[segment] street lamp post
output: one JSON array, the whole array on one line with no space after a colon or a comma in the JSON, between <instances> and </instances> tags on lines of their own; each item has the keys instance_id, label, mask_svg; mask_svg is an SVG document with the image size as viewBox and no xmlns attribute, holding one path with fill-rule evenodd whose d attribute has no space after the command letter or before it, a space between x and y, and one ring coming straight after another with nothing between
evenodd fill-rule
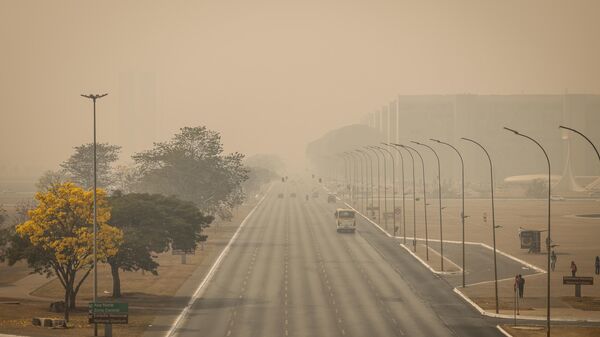
<instances>
[{"instance_id":1,"label":"street lamp post","mask_svg":"<svg viewBox=\"0 0 600 337\"><path fill-rule=\"evenodd\" d=\"M443 230L442 209L442 205L441 182L441 167L439 157L436 151L429 145L418 142L412 142L414 143L423 146L431 150L434 154L437 160L438 168L438 186L439 208L439 213L440 235L440 247L441 267L441 271L444 271L444 261Z\"/></svg>"},{"instance_id":2,"label":"street lamp post","mask_svg":"<svg viewBox=\"0 0 600 337\"><path fill-rule=\"evenodd\" d=\"M104 94L90 94L86 95L82 94L81 96L92 100L93 104L93 306L92 315L95 315L95 311L97 300L97 224L97 153L96 130L96 100L109 95L106 93ZM94 336L97 336L97 324L94 322ZM68 306L68 303L64 304Z\"/></svg>"},{"instance_id":3,"label":"street lamp post","mask_svg":"<svg viewBox=\"0 0 600 337\"><path fill-rule=\"evenodd\" d=\"M457 148L450 144L436 139L431 139L432 141L449 146L451 148L456 152L460 159L461 165L461 190L462 208L461 212L462 232L462 287L465 288L465 227L465 211L464 207L465 203L464 192L464 163L463 158L461 154L457 149Z\"/></svg>"},{"instance_id":4,"label":"street lamp post","mask_svg":"<svg viewBox=\"0 0 600 337\"><path fill-rule=\"evenodd\" d=\"M383 166L383 175L384 197L384 215L383 219L385 226L386 232L388 231L388 227L387 218L385 214L387 213L387 169L385 154L379 147L375 146L371 146L372 149L377 151L381 151L380 153L382 158Z\"/></svg>"},{"instance_id":5,"label":"street lamp post","mask_svg":"<svg viewBox=\"0 0 600 337\"><path fill-rule=\"evenodd\" d=\"M353 194L354 204L356 208L357 202L358 204L357 198L359 194L358 191L358 184L359 172L360 164L359 157L356 153L352 152L349 152L349 154L353 159L355 164L354 167L354 178L353 176L354 182Z\"/></svg>"},{"instance_id":6,"label":"street lamp post","mask_svg":"<svg viewBox=\"0 0 600 337\"><path fill-rule=\"evenodd\" d=\"M358 198L362 198L361 195L363 193L361 193L364 189L364 176L362 173L364 172L364 168L362 164L364 160L364 159L361 154L354 150L352 153L357 155L359 167L358 174L360 178L360 188L357 188L357 192ZM360 201L357 201L357 208L360 209L361 203ZM357 179L357 183L358 185L358 181Z\"/></svg>"},{"instance_id":7,"label":"street lamp post","mask_svg":"<svg viewBox=\"0 0 600 337\"><path fill-rule=\"evenodd\" d=\"M376 148L377 148L389 154L391 158L392 164L392 194L393 198L392 202L392 206L393 212L392 210L393 218L393 232L394 238L396 235L396 219L395 214L396 204L395 199L396 201L395 179L395 166L394 157L392 153L388 150L384 148L376 146ZM386 205L387 203L387 198L385 198L386 200ZM387 224L387 220L386 218L386 222ZM385 218L385 213L384 216Z\"/></svg>"},{"instance_id":8,"label":"street lamp post","mask_svg":"<svg viewBox=\"0 0 600 337\"><path fill-rule=\"evenodd\" d=\"M372 208L374 205L374 198L373 193L374 195L373 188L374 183L373 166L373 161L369 153L360 149L356 151L358 151L362 153L366 158L368 158L370 165L370 181L371 201L371 211L373 212ZM368 215L368 209L369 204L367 202L367 217Z\"/></svg>"},{"instance_id":9,"label":"street lamp post","mask_svg":"<svg viewBox=\"0 0 600 337\"><path fill-rule=\"evenodd\" d=\"M420 153L414 148L407 145L403 145L403 147L404 147L415 152L419 157L422 164L422 170L423 192L423 196L424 214L425 232L426 254L426 259L428 262L429 258L428 233L427 211L426 192L426 183L425 172L424 161Z\"/></svg>"},{"instance_id":10,"label":"street lamp post","mask_svg":"<svg viewBox=\"0 0 600 337\"><path fill-rule=\"evenodd\" d=\"M364 163L364 168L361 168L361 169L363 173L361 176L362 196L363 203L362 201L363 210L366 214L366 208L368 197L368 175L367 156L361 150L357 149L353 150L362 158L362 162Z\"/></svg>"},{"instance_id":11,"label":"street lamp post","mask_svg":"<svg viewBox=\"0 0 600 337\"><path fill-rule=\"evenodd\" d=\"M551 236L551 164L548 155L546 151L539 142L532 138L515 130L511 129L505 126L504 129L513 133L518 136L526 138L535 143L542 151L547 160L548 172L548 189L547 212L547 232L548 230L547 247L547 336L550 337L550 304L551 300L550 296L551 264L551 247L552 243Z\"/></svg>"},{"instance_id":12,"label":"street lamp post","mask_svg":"<svg viewBox=\"0 0 600 337\"><path fill-rule=\"evenodd\" d=\"M395 150L396 150L399 155L401 160L402 182L402 204L403 226L403 230L404 244L406 244L406 224L405 213L406 215L405 208L405 190L404 169L404 163L403 156L401 150L397 147L395 147L390 144L384 143L384 145L385 145Z\"/></svg>"},{"instance_id":13,"label":"street lamp post","mask_svg":"<svg viewBox=\"0 0 600 337\"><path fill-rule=\"evenodd\" d=\"M372 148L368 146L364 149L370 150L374 153L376 158L377 158L377 175L378 203L378 213L377 222L380 223L381 221L381 193L380 172L380 163L379 156L376 151Z\"/></svg>"},{"instance_id":14,"label":"street lamp post","mask_svg":"<svg viewBox=\"0 0 600 337\"><path fill-rule=\"evenodd\" d=\"M494 195L494 186L493 167L491 159L487 150L479 143L471 139L462 137L462 139L473 143L480 147L484 152L489 162L490 170L491 197L492 217L492 223L493 245L494 274L495 290L495 307L496 313L499 313L498 294L498 288L497 265L496 238L495 231L496 231L495 218Z\"/></svg>"},{"instance_id":15,"label":"street lamp post","mask_svg":"<svg viewBox=\"0 0 600 337\"><path fill-rule=\"evenodd\" d=\"M408 152L411 158L412 168L412 180L413 208L413 251L416 252L416 191L415 172L414 157L411 151L407 149L404 145L392 143L394 146L403 148L404 149Z\"/></svg>"}]
</instances>

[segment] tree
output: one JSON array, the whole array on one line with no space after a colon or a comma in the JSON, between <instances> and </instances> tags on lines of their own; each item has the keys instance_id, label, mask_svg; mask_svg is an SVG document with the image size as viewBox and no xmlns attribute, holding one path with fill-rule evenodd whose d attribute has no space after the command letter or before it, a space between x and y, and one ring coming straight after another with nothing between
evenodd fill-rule
<instances>
[{"instance_id":1,"label":"tree","mask_svg":"<svg viewBox=\"0 0 600 337\"><path fill-rule=\"evenodd\" d=\"M93 191L83 189L72 183L67 182L55 186L45 192L40 192L36 194L37 205L35 209L29 210L29 220L16 226L16 234L11 237L11 241L5 253L10 266L22 259L26 259L29 265L35 272L49 276L56 275L64 289L65 311L65 321L69 320L69 309L74 309L76 305L76 296L80 287L93 269ZM110 218L110 211L107 205L106 195L102 189L97 191L97 256L99 261L104 261L117 253L118 247L122 240L123 234L121 230L111 226L107 223ZM83 272L82 276L76 277L79 271Z\"/></svg>"},{"instance_id":2,"label":"tree","mask_svg":"<svg viewBox=\"0 0 600 337\"><path fill-rule=\"evenodd\" d=\"M86 189L93 189L93 142L75 147L75 153L67 160L60 164L63 169L70 180ZM118 155L122 147L115 145L110 145L107 143L97 143L97 184L98 188L109 188L113 182L112 169L111 165L118 160Z\"/></svg>"},{"instance_id":3,"label":"tree","mask_svg":"<svg viewBox=\"0 0 600 337\"><path fill-rule=\"evenodd\" d=\"M121 288L119 270L130 271L145 270L157 275L159 265L155 260L155 254L164 252L169 249L170 244L174 244L183 249L193 249L199 241L202 228L207 226L214 219L209 216L204 216L193 203L181 200L173 196L169 197L156 194L123 194L117 191L109 199L112 214L111 221L112 225L122 230L124 235L122 243L117 254L108 258L113 278L113 297L117 298L121 297Z\"/></svg>"},{"instance_id":4,"label":"tree","mask_svg":"<svg viewBox=\"0 0 600 337\"><path fill-rule=\"evenodd\" d=\"M242 162L244 157L241 153L224 154L219 134L204 127L185 127L169 141L154 144L154 148L134 155L133 158L140 169L141 177L136 190L140 192L157 193L168 195L178 195L181 199L193 202L204 212L210 214L217 214L222 218L227 219L231 216L230 209L243 202L244 196L241 185L248 177L248 171Z\"/></svg>"},{"instance_id":5,"label":"tree","mask_svg":"<svg viewBox=\"0 0 600 337\"><path fill-rule=\"evenodd\" d=\"M68 181L67 173L63 170L54 171L52 170L46 170L38 180L35 186L36 186L37 190L42 192L48 190L54 186Z\"/></svg>"},{"instance_id":6,"label":"tree","mask_svg":"<svg viewBox=\"0 0 600 337\"><path fill-rule=\"evenodd\" d=\"M248 179L243 184L243 189L245 193L250 194L254 194L258 192L263 185L278 178L277 174L270 170L262 167L249 167Z\"/></svg>"}]
</instances>

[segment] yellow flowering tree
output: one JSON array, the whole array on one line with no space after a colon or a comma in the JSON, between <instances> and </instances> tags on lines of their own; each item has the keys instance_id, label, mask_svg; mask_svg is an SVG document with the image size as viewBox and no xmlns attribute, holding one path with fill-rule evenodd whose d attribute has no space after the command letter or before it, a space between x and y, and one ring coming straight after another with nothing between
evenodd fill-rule
<instances>
[{"instance_id":1,"label":"yellow flowering tree","mask_svg":"<svg viewBox=\"0 0 600 337\"><path fill-rule=\"evenodd\" d=\"M83 189L69 182L54 185L45 192L36 193L37 207L28 212L29 220L17 225L15 239L11 246L12 254L8 254L10 264L24 258L36 272L57 276L65 290L65 319L68 320L69 308L75 308L77 291L93 269L93 191ZM106 194L103 190L97 190L97 256L99 263L116 254L123 239L123 234L121 230L108 224L110 217L110 209L107 205ZM76 276L81 271L83 275Z\"/></svg>"}]
</instances>

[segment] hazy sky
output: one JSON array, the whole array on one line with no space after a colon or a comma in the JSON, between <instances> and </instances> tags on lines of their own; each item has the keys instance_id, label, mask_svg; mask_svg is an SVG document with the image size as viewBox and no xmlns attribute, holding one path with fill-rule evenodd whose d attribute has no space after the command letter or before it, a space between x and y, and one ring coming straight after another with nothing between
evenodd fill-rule
<instances>
[{"instance_id":1,"label":"hazy sky","mask_svg":"<svg viewBox=\"0 0 600 337\"><path fill-rule=\"evenodd\" d=\"M19 166L22 173L54 168L71 153L72 147L91 140L91 104L78 94L110 92L98 105L98 140L123 145L125 155L150 147L152 141L165 140L182 126L204 125L221 132L227 150L248 153L277 153L296 161L303 156L305 144L333 128L359 121L363 114L374 111L398 94L511 93L556 93L571 92L600 93L600 1L552 1L544 0L496 1L307 0L113 1L0 1L0 166Z\"/></svg>"}]
</instances>

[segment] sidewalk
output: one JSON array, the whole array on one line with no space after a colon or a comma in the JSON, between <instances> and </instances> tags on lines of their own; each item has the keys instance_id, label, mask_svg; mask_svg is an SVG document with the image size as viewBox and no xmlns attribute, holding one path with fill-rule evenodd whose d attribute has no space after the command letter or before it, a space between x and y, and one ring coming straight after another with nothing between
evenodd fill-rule
<instances>
[{"instance_id":1,"label":"sidewalk","mask_svg":"<svg viewBox=\"0 0 600 337\"><path fill-rule=\"evenodd\" d=\"M0 286L0 298L22 299L26 299L44 301L50 302L55 300L51 298L42 297L31 295L31 293L46 284L52 281L55 277L48 278L44 275L38 274L31 274L17 281L10 285L6 285Z\"/></svg>"}]
</instances>

